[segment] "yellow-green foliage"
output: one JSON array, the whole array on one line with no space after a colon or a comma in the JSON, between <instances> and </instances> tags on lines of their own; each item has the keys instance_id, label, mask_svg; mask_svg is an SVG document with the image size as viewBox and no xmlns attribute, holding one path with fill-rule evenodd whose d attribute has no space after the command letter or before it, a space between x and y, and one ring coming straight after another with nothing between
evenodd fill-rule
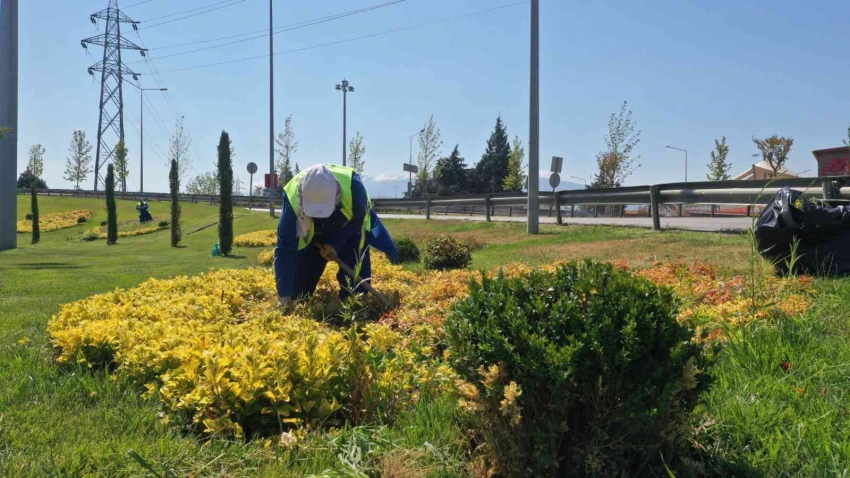
<instances>
[{"instance_id":1,"label":"yellow-green foliage","mask_svg":"<svg viewBox=\"0 0 850 478\"><path fill-rule=\"evenodd\" d=\"M79 218L83 217L87 222L92 216L92 211L88 210L77 210L68 212L40 215L39 220L39 227L41 232L47 232L77 226L79 223ZM32 220L24 220L17 223L17 233L32 233Z\"/></svg>"},{"instance_id":2,"label":"yellow-green foliage","mask_svg":"<svg viewBox=\"0 0 850 478\"><path fill-rule=\"evenodd\" d=\"M259 265L268 267L273 265L274 261L274 250L266 250L261 252L258 256L258 263Z\"/></svg>"},{"instance_id":3,"label":"yellow-green foliage","mask_svg":"<svg viewBox=\"0 0 850 478\"><path fill-rule=\"evenodd\" d=\"M259 231L237 236L234 240L234 245L240 247L264 247L275 246L277 241L277 230L268 230L266 231Z\"/></svg>"},{"instance_id":4,"label":"yellow-green foliage","mask_svg":"<svg viewBox=\"0 0 850 478\"><path fill-rule=\"evenodd\" d=\"M118 290L64 306L48 327L59 362L84 364L92 367L115 366L117 373L147 387L149 395L158 395L169 417L209 434L239 437L278 432L284 428L329 426L348 421L356 423L392 415L395 410L418 399L421 393L437 392L456 378L435 356L435 327L419 324L406 334L392 321L338 329L301 316L312 304L301 305L295 315L283 317L277 309L274 276L268 269L218 271L194 277L180 277L169 280L150 280L131 290ZM417 288L414 276L377 258L375 271L381 274L384 290ZM313 301L328 302L335 296L335 268L329 267Z\"/></svg>"}]
</instances>

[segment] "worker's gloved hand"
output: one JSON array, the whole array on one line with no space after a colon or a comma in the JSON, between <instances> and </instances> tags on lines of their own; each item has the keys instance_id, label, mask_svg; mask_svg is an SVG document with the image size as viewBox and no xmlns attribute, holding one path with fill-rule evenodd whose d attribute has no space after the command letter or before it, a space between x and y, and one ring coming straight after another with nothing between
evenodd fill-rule
<instances>
[{"instance_id":1,"label":"worker's gloved hand","mask_svg":"<svg viewBox=\"0 0 850 478\"><path fill-rule=\"evenodd\" d=\"M285 315L289 315L292 311L294 307L294 304L291 297L279 297L279 307L281 312Z\"/></svg>"},{"instance_id":2,"label":"worker's gloved hand","mask_svg":"<svg viewBox=\"0 0 850 478\"><path fill-rule=\"evenodd\" d=\"M325 244L320 246L320 253L325 260L329 262L333 261L337 258L337 253L335 249L329 245Z\"/></svg>"}]
</instances>

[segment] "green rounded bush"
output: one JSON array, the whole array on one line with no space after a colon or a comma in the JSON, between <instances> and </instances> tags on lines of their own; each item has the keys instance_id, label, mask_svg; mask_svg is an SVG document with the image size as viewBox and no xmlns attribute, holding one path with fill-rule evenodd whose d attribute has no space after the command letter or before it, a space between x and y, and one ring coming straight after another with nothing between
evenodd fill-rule
<instances>
[{"instance_id":1,"label":"green rounded bush","mask_svg":"<svg viewBox=\"0 0 850 478\"><path fill-rule=\"evenodd\" d=\"M399 262L405 263L420 262L420 250L414 241L406 237L395 239L395 243L398 254Z\"/></svg>"},{"instance_id":2,"label":"green rounded bush","mask_svg":"<svg viewBox=\"0 0 850 478\"><path fill-rule=\"evenodd\" d=\"M97 241L100 237L95 233L92 233L85 235L82 237L82 241L89 242Z\"/></svg>"},{"instance_id":3,"label":"green rounded bush","mask_svg":"<svg viewBox=\"0 0 850 478\"><path fill-rule=\"evenodd\" d=\"M426 240L421 251L421 261L424 268L430 270L462 269L468 267L472 260L472 256L469 246L451 236L446 235L442 235Z\"/></svg>"},{"instance_id":4,"label":"green rounded bush","mask_svg":"<svg viewBox=\"0 0 850 478\"><path fill-rule=\"evenodd\" d=\"M170 224L168 221L161 221L158 223L158 227L161 228L168 228Z\"/></svg>"},{"instance_id":5,"label":"green rounded bush","mask_svg":"<svg viewBox=\"0 0 850 478\"><path fill-rule=\"evenodd\" d=\"M565 265L552 272L536 272L521 278L483 278L481 284L473 283L468 297L454 304L445 324L452 368L469 384L461 388L467 409L473 411L475 428L489 451L488 458L500 476L640 476L649 469L663 470L662 454L668 459L685 451L690 418L701 393L710 385L709 356L692 339L693 331L677 321L678 304L672 292L607 264L587 262Z\"/></svg>"},{"instance_id":6,"label":"green rounded bush","mask_svg":"<svg viewBox=\"0 0 850 478\"><path fill-rule=\"evenodd\" d=\"M80 216L79 218L78 216L77 222L78 224L82 224L88 222L88 220L86 217L82 216Z\"/></svg>"},{"instance_id":7,"label":"green rounded bush","mask_svg":"<svg viewBox=\"0 0 850 478\"><path fill-rule=\"evenodd\" d=\"M100 225L101 227L105 227L107 225L107 221L103 220L105 221L101 221Z\"/></svg>"},{"instance_id":8,"label":"green rounded bush","mask_svg":"<svg viewBox=\"0 0 850 478\"><path fill-rule=\"evenodd\" d=\"M27 214L26 214L25 218L26 220L30 220L30 222L33 218L33 214L29 213Z\"/></svg>"}]
</instances>

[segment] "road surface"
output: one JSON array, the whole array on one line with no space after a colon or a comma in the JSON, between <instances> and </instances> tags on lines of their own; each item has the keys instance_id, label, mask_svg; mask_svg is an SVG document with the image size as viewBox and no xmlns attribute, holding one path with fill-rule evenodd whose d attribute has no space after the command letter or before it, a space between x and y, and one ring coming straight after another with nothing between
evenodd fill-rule
<instances>
[{"instance_id":1,"label":"road surface","mask_svg":"<svg viewBox=\"0 0 850 478\"><path fill-rule=\"evenodd\" d=\"M753 225L754 218L738 217L734 218L724 217L706 218L700 217L662 217L661 222L662 228L712 232L739 231L745 231ZM619 218L575 218L563 217L563 224L598 225L609 225L652 228L652 219L631 217ZM432 214L432 220L486 221L485 216L440 215ZM382 219L414 219L425 220L425 215L391 214L379 214ZM492 222L527 222L526 217L516 217L492 216ZM540 222L546 224L556 224L556 217L540 217Z\"/></svg>"}]
</instances>

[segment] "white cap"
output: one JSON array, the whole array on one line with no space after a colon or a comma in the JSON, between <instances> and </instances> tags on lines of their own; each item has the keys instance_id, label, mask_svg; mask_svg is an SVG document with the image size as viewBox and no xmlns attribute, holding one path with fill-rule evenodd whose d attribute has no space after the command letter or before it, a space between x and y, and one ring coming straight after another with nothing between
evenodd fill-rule
<instances>
[{"instance_id":1,"label":"white cap","mask_svg":"<svg viewBox=\"0 0 850 478\"><path fill-rule=\"evenodd\" d=\"M306 170L305 175L301 183L302 201L301 207L304 214L309 217L322 219L330 217L336 209L337 203L337 199L340 186L337 180L331 171L323 165L316 165Z\"/></svg>"}]
</instances>

